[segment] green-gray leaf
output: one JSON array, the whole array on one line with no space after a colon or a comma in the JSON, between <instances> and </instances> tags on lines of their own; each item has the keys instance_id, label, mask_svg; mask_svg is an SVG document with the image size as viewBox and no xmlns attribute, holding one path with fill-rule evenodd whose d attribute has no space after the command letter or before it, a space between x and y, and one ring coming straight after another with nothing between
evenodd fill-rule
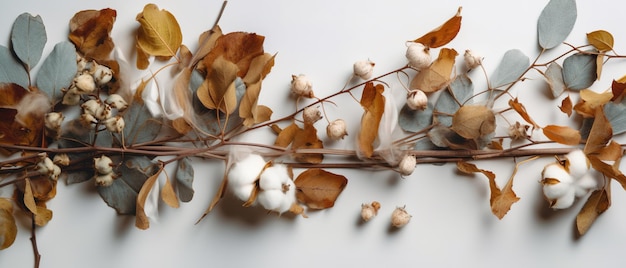
<instances>
[{"instance_id":1,"label":"green-gray leaf","mask_svg":"<svg viewBox=\"0 0 626 268\"><path fill-rule=\"evenodd\" d=\"M551 0L543 10L539 17L537 27L539 46L545 49L550 49L556 47L564 41L572 30L577 17L577 9L575 0Z\"/></svg>"},{"instance_id":2,"label":"green-gray leaf","mask_svg":"<svg viewBox=\"0 0 626 268\"><path fill-rule=\"evenodd\" d=\"M37 75L36 83L38 88L47 94L51 99L52 103L57 103L63 96L61 89L69 87L77 71L76 62L76 51L74 45L69 42L66 41L56 44L53 50L44 61Z\"/></svg>"},{"instance_id":3,"label":"green-gray leaf","mask_svg":"<svg viewBox=\"0 0 626 268\"><path fill-rule=\"evenodd\" d=\"M398 119L398 123L400 127L404 130L408 132L418 132L424 129L432 124L433 116L433 107L431 103L428 103L427 109L423 110L414 110L410 108L405 104L401 110Z\"/></svg>"},{"instance_id":4,"label":"green-gray leaf","mask_svg":"<svg viewBox=\"0 0 626 268\"><path fill-rule=\"evenodd\" d=\"M525 73L530 65L530 61L528 57L521 51L517 49L513 49L506 52L503 57L499 65L490 78L492 88L497 88L502 86L507 85L516 81Z\"/></svg>"},{"instance_id":5,"label":"green-gray leaf","mask_svg":"<svg viewBox=\"0 0 626 268\"><path fill-rule=\"evenodd\" d=\"M162 126L162 124L160 120L152 116L150 112L143 103L133 102L125 112L123 116L125 124L124 133L125 141L125 145L128 146L139 143L147 142L153 140L158 136Z\"/></svg>"},{"instance_id":6,"label":"green-gray leaf","mask_svg":"<svg viewBox=\"0 0 626 268\"><path fill-rule=\"evenodd\" d=\"M117 173L121 176L115 180L112 185L103 187L104 186L98 187L98 191L103 200L111 207L115 209L120 214L134 214L136 209L136 201L138 194L147 178L155 174L157 170L157 165L148 158L144 156L134 156L132 157L127 157L122 165L119 166ZM118 157L112 158L113 161L120 161Z\"/></svg>"},{"instance_id":7,"label":"green-gray leaf","mask_svg":"<svg viewBox=\"0 0 626 268\"><path fill-rule=\"evenodd\" d=\"M544 74L545 78L549 85L553 97L556 98L560 96L564 92L566 88L563 78L562 68L559 64L555 63L551 63Z\"/></svg>"},{"instance_id":8,"label":"green-gray leaf","mask_svg":"<svg viewBox=\"0 0 626 268\"><path fill-rule=\"evenodd\" d=\"M460 107L460 104L467 104L472 96L474 91L473 83L469 77L465 74L457 77L449 86L447 90L443 91L437 100L434 107L437 119L440 124L448 127L452 125L452 115L457 112Z\"/></svg>"},{"instance_id":9,"label":"green-gray leaf","mask_svg":"<svg viewBox=\"0 0 626 268\"><path fill-rule=\"evenodd\" d=\"M33 16L28 13L22 13L15 21L11 33L11 41L13 50L19 59L26 65L26 69L29 71L38 63L41 58L47 38L45 28L42 19L39 15Z\"/></svg>"},{"instance_id":10,"label":"green-gray leaf","mask_svg":"<svg viewBox=\"0 0 626 268\"><path fill-rule=\"evenodd\" d=\"M194 170L191 161L190 157L186 157L178 161L177 169L175 174L175 178L177 183L176 187L178 192L179 199L183 202L188 202L192 200L194 193L193 186L194 174Z\"/></svg>"},{"instance_id":11,"label":"green-gray leaf","mask_svg":"<svg viewBox=\"0 0 626 268\"><path fill-rule=\"evenodd\" d=\"M8 48L4 46L0 46L0 83L14 83L19 85L26 89L30 88L29 87L29 78L28 74L21 63L14 57L12 53Z\"/></svg>"},{"instance_id":12,"label":"green-gray leaf","mask_svg":"<svg viewBox=\"0 0 626 268\"><path fill-rule=\"evenodd\" d=\"M204 131L213 135L219 135L221 132L221 128L225 128L225 133L242 124L243 121L240 117L238 113L239 108L238 108L242 98L246 90L245 84L241 78L237 77L235 80L237 105L235 112L228 116L228 122L226 122L226 116L222 113L216 110L207 110L199 101L195 92L193 102L195 111L198 115L200 121L199 126Z\"/></svg>"},{"instance_id":13,"label":"green-gray leaf","mask_svg":"<svg viewBox=\"0 0 626 268\"><path fill-rule=\"evenodd\" d=\"M596 81L597 75L597 69L596 56L587 54L574 54L564 60L563 65L563 77L566 87L572 90L580 90L585 89L592 85Z\"/></svg>"}]
</instances>

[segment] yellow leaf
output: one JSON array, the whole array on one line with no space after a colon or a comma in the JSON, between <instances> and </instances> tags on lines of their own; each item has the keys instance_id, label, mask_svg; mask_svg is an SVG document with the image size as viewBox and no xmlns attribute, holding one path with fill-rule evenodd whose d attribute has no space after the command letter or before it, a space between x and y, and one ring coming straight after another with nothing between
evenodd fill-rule
<instances>
[{"instance_id":1,"label":"yellow leaf","mask_svg":"<svg viewBox=\"0 0 626 268\"><path fill-rule=\"evenodd\" d=\"M173 187L168 177L166 177L166 180L160 194L163 201L169 206L173 208L177 208L181 205L179 205L179 201L177 197Z\"/></svg>"},{"instance_id":2,"label":"yellow leaf","mask_svg":"<svg viewBox=\"0 0 626 268\"><path fill-rule=\"evenodd\" d=\"M603 52L609 51L613 50L614 43L614 39L611 33L608 32L603 30L599 30L589 33L587 33L587 37L589 44L590 44L595 47L598 51Z\"/></svg>"},{"instance_id":3,"label":"yellow leaf","mask_svg":"<svg viewBox=\"0 0 626 268\"><path fill-rule=\"evenodd\" d=\"M492 110L484 106L476 105L464 105L453 115L451 129L461 136L467 139L475 139L489 134L495 131L495 115Z\"/></svg>"},{"instance_id":4,"label":"yellow leaf","mask_svg":"<svg viewBox=\"0 0 626 268\"><path fill-rule=\"evenodd\" d=\"M13 206L12 202L4 198L0 198L0 250L5 249L11 246L16 238L17 232L17 228L15 220L13 214Z\"/></svg>"},{"instance_id":5,"label":"yellow leaf","mask_svg":"<svg viewBox=\"0 0 626 268\"><path fill-rule=\"evenodd\" d=\"M383 112L384 112L385 98L382 94L384 90L384 86L381 84L374 85L372 82L368 82L364 88L360 102L365 111L361 120L361 128L358 134L358 144L360 153L366 157L371 157L374 151L373 144L378 135L378 131Z\"/></svg>"},{"instance_id":6,"label":"yellow leaf","mask_svg":"<svg viewBox=\"0 0 626 268\"><path fill-rule=\"evenodd\" d=\"M148 195L154 186L154 185L163 169L161 168L158 172L147 179L144 183L139 192L137 196L136 207L136 219L135 226L140 229L148 229L150 224L147 216L144 209L145 205Z\"/></svg>"},{"instance_id":7,"label":"yellow leaf","mask_svg":"<svg viewBox=\"0 0 626 268\"><path fill-rule=\"evenodd\" d=\"M285 148L291 144L294 139L295 136L300 129L295 123L293 123L287 127L279 132L275 142L274 145L277 146Z\"/></svg>"},{"instance_id":8,"label":"yellow leaf","mask_svg":"<svg viewBox=\"0 0 626 268\"><path fill-rule=\"evenodd\" d=\"M512 108L527 122L533 126L533 130L535 128L539 128L539 125L535 123L535 122L528 114L523 104L519 102L517 98L511 100L510 99L508 103L511 108Z\"/></svg>"},{"instance_id":9,"label":"yellow leaf","mask_svg":"<svg viewBox=\"0 0 626 268\"><path fill-rule=\"evenodd\" d=\"M153 4L147 4L144 8L142 13L137 14L136 19L140 24L137 34L137 44L144 52L150 55L170 57L175 55L182 43L182 35L180 27L174 16L169 12L165 10L159 10L157 5Z\"/></svg>"},{"instance_id":10,"label":"yellow leaf","mask_svg":"<svg viewBox=\"0 0 626 268\"><path fill-rule=\"evenodd\" d=\"M613 97L612 91L608 91L604 93L597 93L593 91L588 89L580 90L580 101L574 106L574 110L581 115L586 118L590 118L595 116L595 112L596 108L601 106L609 102Z\"/></svg>"},{"instance_id":11,"label":"yellow leaf","mask_svg":"<svg viewBox=\"0 0 626 268\"><path fill-rule=\"evenodd\" d=\"M411 81L411 88L421 89L423 91L427 93L434 92L442 89L450 83L451 79L451 75L454 68L455 58L458 54L454 49L442 48L437 59L426 69L419 72Z\"/></svg>"},{"instance_id":12,"label":"yellow leaf","mask_svg":"<svg viewBox=\"0 0 626 268\"><path fill-rule=\"evenodd\" d=\"M611 125L604 113L604 109L601 107L597 107L595 113L595 117L586 142L584 150L585 154L595 153L605 147L612 138L613 134Z\"/></svg>"},{"instance_id":13,"label":"yellow leaf","mask_svg":"<svg viewBox=\"0 0 626 268\"><path fill-rule=\"evenodd\" d=\"M37 213L34 215L35 219L35 224L38 226L44 226L52 219L53 213L52 211L46 208L45 203L39 202L38 201L37 208Z\"/></svg>"},{"instance_id":14,"label":"yellow leaf","mask_svg":"<svg viewBox=\"0 0 626 268\"><path fill-rule=\"evenodd\" d=\"M148 55L137 43L136 48L137 55L136 58L136 66L138 69L143 70L147 69L150 63L149 59L150 57L149 53Z\"/></svg>"},{"instance_id":15,"label":"yellow leaf","mask_svg":"<svg viewBox=\"0 0 626 268\"><path fill-rule=\"evenodd\" d=\"M259 80L263 80L266 76L271 70L274 65L274 61L276 54L273 55L268 53L263 54L258 56L254 58L251 62L247 73L243 80L247 85L251 84Z\"/></svg>"},{"instance_id":16,"label":"yellow leaf","mask_svg":"<svg viewBox=\"0 0 626 268\"><path fill-rule=\"evenodd\" d=\"M324 209L333 207L336 200L347 184L348 182L345 176L336 174L317 168L312 168L301 173L295 180L296 190L296 196L297 200L312 209ZM296 212L302 212L298 209L294 209L296 214Z\"/></svg>"},{"instance_id":17,"label":"yellow leaf","mask_svg":"<svg viewBox=\"0 0 626 268\"><path fill-rule=\"evenodd\" d=\"M37 207L35 199L33 195L30 179L28 178L25 179L24 198L24 204L29 211L34 214L37 214Z\"/></svg>"},{"instance_id":18,"label":"yellow leaf","mask_svg":"<svg viewBox=\"0 0 626 268\"><path fill-rule=\"evenodd\" d=\"M583 235L588 231L592 224L597 218L601 214L609 208L611 204L610 191L610 184L607 184L606 189L598 190L594 191L589 197L587 201L581 210L576 217L576 226L579 237Z\"/></svg>"},{"instance_id":19,"label":"yellow leaf","mask_svg":"<svg viewBox=\"0 0 626 268\"><path fill-rule=\"evenodd\" d=\"M456 15L449 19L445 23L421 37L414 40L414 42L421 43L428 47L435 48L440 47L447 44L455 38L458 33L460 29L461 23L461 13L462 7L459 7Z\"/></svg>"},{"instance_id":20,"label":"yellow leaf","mask_svg":"<svg viewBox=\"0 0 626 268\"><path fill-rule=\"evenodd\" d=\"M236 64L226 60L222 57L218 57L213 63L211 67L211 71L197 91L197 97L206 108L211 109L218 109L224 113L230 114L235 111L237 105L235 81L237 76L238 68Z\"/></svg>"},{"instance_id":21,"label":"yellow leaf","mask_svg":"<svg viewBox=\"0 0 626 268\"><path fill-rule=\"evenodd\" d=\"M249 84L240 102L239 109L239 116L244 119L243 124L244 126L249 127L258 122L257 117L258 109L257 103L258 99L261 89L261 81L260 79L255 82L251 84ZM271 109L270 114L271 116Z\"/></svg>"},{"instance_id":22,"label":"yellow leaf","mask_svg":"<svg viewBox=\"0 0 626 268\"><path fill-rule=\"evenodd\" d=\"M544 135L549 139L555 142L567 145L579 145L581 138L580 132L571 128L566 126L549 125L545 127L544 126L543 131Z\"/></svg>"},{"instance_id":23,"label":"yellow leaf","mask_svg":"<svg viewBox=\"0 0 626 268\"><path fill-rule=\"evenodd\" d=\"M294 136L292 144L292 150L305 149L323 149L323 142L318 138L317 133L317 129L310 123L304 123L304 128L302 129L298 128ZM298 153L294 155L296 161L306 163L310 163L317 164L323 162L324 155L320 153Z\"/></svg>"}]
</instances>

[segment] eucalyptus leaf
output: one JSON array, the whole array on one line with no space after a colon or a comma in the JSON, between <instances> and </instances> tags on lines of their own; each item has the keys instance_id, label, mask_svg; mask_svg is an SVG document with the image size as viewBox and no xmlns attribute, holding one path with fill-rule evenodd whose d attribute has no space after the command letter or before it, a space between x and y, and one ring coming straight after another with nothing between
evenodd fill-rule
<instances>
[{"instance_id":1,"label":"eucalyptus leaf","mask_svg":"<svg viewBox=\"0 0 626 268\"><path fill-rule=\"evenodd\" d=\"M611 125L613 130L613 135L617 135L626 132L626 106L623 104L616 104L612 102L609 102L604 105L604 110L605 114Z\"/></svg>"},{"instance_id":2,"label":"eucalyptus leaf","mask_svg":"<svg viewBox=\"0 0 626 268\"><path fill-rule=\"evenodd\" d=\"M581 90L589 87L597 80L597 69L596 56L587 54L574 54L565 59L563 63L563 77L566 87L571 90Z\"/></svg>"},{"instance_id":3,"label":"eucalyptus leaf","mask_svg":"<svg viewBox=\"0 0 626 268\"><path fill-rule=\"evenodd\" d=\"M76 50L73 44L67 41L56 44L52 51L44 61L37 75L36 86L51 98L52 103L57 103L63 96L61 89L69 87L77 71L76 62Z\"/></svg>"},{"instance_id":4,"label":"eucalyptus leaf","mask_svg":"<svg viewBox=\"0 0 626 268\"><path fill-rule=\"evenodd\" d=\"M425 138L421 139L416 142L414 147L413 150L433 150L437 148L428 138Z\"/></svg>"},{"instance_id":5,"label":"eucalyptus leaf","mask_svg":"<svg viewBox=\"0 0 626 268\"><path fill-rule=\"evenodd\" d=\"M175 178L177 183L176 188L178 192L179 199L183 202L188 202L192 200L194 193L193 185L194 175L194 170L191 161L190 157L186 157L179 160L178 163L175 175Z\"/></svg>"},{"instance_id":6,"label":"eucalyptus leaf","mask_svg":"<svg viewBox=\"0 0 626 268\"><path fill-rule=\"evenodd\" d=\"M4 46L0 46L0 83L14 83L19 85L26 89L29 88L29 77L27 72L24 68L22 64L14 57L12 53L8 48Z\"/></svg>"},{"instance_id":7,"label":"eucalyptus leaf","mask_svg":"<svg viewBox=\"0 0 626 268\"><path fill-rule=\"evenodd\" d=\"M207 110L197 98L197 94L194 93L193 105L195 110L199 117L199 127L204 131L213 135L219 135L223 127L226 132L242 124L243 120L238 113L241 100L246 90L246 86L241 78L237 77L235 80L237 107L233 110L236 111L228 116L228 121L226 121L226 115L217 110Z\"/></svg>"},{"instance_id":8,"label":"eucalyptus leaf","mask_svg":"<svg viewBox=\"0 0 626 268\"><path fill-rule=\"evenodd\" d=\"M47 39L45 28L42 18L38 15L34 16L28 13L22 13L15 21L11 33L11 41L13 50L18 58L26 65L26 69L29 71L38 63L41 58Z\"/></svg>"},{"instance_id":9,"label":"eucalyptus leaf","mask_svg":"<svg viewBox=\"0 0 626 268\"><path fill-rule=\"evenodd\" d=\"M544 74L545 77L548 83L553 97L556 98L560 96L564 92L566 88L563 78L562 68L559 64L552 62L548 67Z\"/></svg>"},{"instance_id":10,"label":"eucalyptus leaf","mask_svg":"<svg viewBox=\"0 0 626 268\"><path fill-rule=\"evenodd\" d=\"M530 65L530 61L528 57L521 51L517 49L513 49L506 52L503 57L499 65L490 78L492 88L497 88L502 86L507 85L516 81L526 72Z\"/></svg>"},{"instance_id":11,"label":"eucalyptus leaf","mask_svg":"<svg viewBox=\"0 0 626 268\"><path fill-rule=\"evenodd\" d=\"M551 0L543 10L539 17L537 27L539 46L545 49L550 49L555 47L562 43L565 40L572 30L577 17L577 9L575 0Z\"/></svg>"},{"instance_id":12,"label":"eucalyptus leaf","mask_svg":"<svg viewBox=\"0 0 626 268\"><path fill-rule=\"evenodd\" d=\"M157 164L151 161L148 157L142 156L134 156L130 157L126 157L123 164L116 170L120 177L114 180L113 184L109 186L102 186L98 187L98 191L103 200L111 207L115 209L120 214L134 214L136 209L136 202L138 194L147 178L156 173L157 169ZM119 158L115 157L114 161L119 160Z\"/></svg>"},{"instance_id":13,"label":"eucalyptus leaf","mask_svg":"<svg viewBox=\"0 0 626 268\"><path fill-rule=\"evenodd\" d=\"M153 140L158 136L162 126L162 122L158 119L153 117L145 104L137 102L133 102L125 112L123 116L125 123L124 133L125 141L125 145L129 146L134 144L146 142Z\"/></svg>"},{"instance_id":14,"label":"eucalyptus leaf","mask_svg":"<svg viewBox=\"0 0 626 268\"><path fill-rule=\"evenodd\" d=\"M418 132L431 125L433 120L433 107L431 103L428 103L427 109L423 110L414 110L410 108L405 104L402 108L399 115L398 119L398 123L402 129L408 132Z\"/></svg>"},{"instance_id":15,"label":"eucalyptus leaf","mask_svg":"<svg viewBox=\"0 0 626 268\"><path fill-rule=\"evenodd\" d=\"M436 116L438 123L448 127L452 125L452 115L462 106L459 104L468 104L472 103L470 98L473 96L474 90L473 83L469 77L465 74L459 76L449 85L448 89L442 92L435 104L434 109L437 113Z\"/></svg>"}]
</instances>

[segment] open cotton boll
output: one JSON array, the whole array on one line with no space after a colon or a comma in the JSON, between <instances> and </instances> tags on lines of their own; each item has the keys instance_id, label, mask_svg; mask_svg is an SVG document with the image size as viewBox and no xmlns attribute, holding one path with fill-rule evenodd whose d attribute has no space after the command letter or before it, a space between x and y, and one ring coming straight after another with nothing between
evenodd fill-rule
<instances>
[{"instance_id":1,"label":"open cotton boll","mask_svg":"<svg viewBox=\"0 0 626 268\"><path fill-rule=\"evenodd\" d=\"M574 202L576 195L576 190L573 179L570 175L560 163L551 163L544 168L542 175L543 193L545 197L550 203L550 207L556 209L564 209L570 207Z\"/></svg>"},{"instance_id":2,"label":"open cotton boll","mask_svg":"<svg viewBox=\"0 0 626 268\"><path fill-rule=\"evenodd\" d=\"M247 201L251 194L259 174L263 169L266 163L264 159L260 155L254 154L249 154L248 156L235 163L231 168L228 175L228 183L229 187L236 197L243 201Z\"/></svg>"},{"instance_id":3,"label":"open cotton boll","mask_svg":"<svg viewBox=\"0 0 626 268\"><path fill-rule=\"evenodd\" d=\"M262 207L268 210L276 211L280 206L283 202L284 197L285 199L285 194L280 190L265 190L260 192L259 193L256 200Z\"/></svg>"},{"instance_id":4,"label":"open cotton boll","mask_svg":"<svg viewBox=\"0 0 626 268\"><path fill-rule=\"evenodd\" d=\"M243 184L245 185L240 185L234 186L230 188L233 194L240 200L245 201L249 200L250 197L254 189L254 184Z\"/></svg>"},{"instance_id":5,"label":"open cotton boll","mask_svg":"<svg viewBox=\"0 0 626 268\"><path fill-rule=\"evenodd\" d=\"M557 199L552 202L550 207L554 209L564 209L568 208L572 206L575 200L575 191L573 188L569 188L568 192L564 195Z\"/></svg>"},{"instance_id":6,"label":"open cotton boll","mask_svg":"<svg viewBox=\"0 0 626 268\"><path fill-rule=\"evenodd\" d=\"M277 164L276 165L266 168L261 175L259 179L259 187L263 190L278 190L283 191L283 185L287 184L291 179L287 168L285 165Z\"/></svg>"},{"instance_id":7,"label":"open cotton boll","mask_svg":"<svg viewBox=\"0 0 626 268\"><path fill-rule=\"evenodd\" d=\"M590 164L586 156L582 150L575 150L565 155L566 160L566 167L568 168L570 175L574 178L580 178L587 174L590 168Z\"/></svg>"},{"instance_id":8,"label":"open cotton boll","mask_svg":"<svg viewBox=\"0 0 626 268\"><path fill-rule=\"evenodd\" d=\"M575 185L576 196L581 197L587 194L589 191L597 188L598 184L597 180L589 173L587 173L580 178L576 180Z\"/></svg>"}]
</instances>

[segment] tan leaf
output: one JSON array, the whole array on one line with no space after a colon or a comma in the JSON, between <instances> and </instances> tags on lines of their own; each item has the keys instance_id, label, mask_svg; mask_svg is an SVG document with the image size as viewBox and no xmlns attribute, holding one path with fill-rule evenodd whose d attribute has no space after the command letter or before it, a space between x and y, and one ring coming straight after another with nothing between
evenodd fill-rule
<instances>
[{"instance_id":1,"label":"tan leaf","mask_svg":"<svg viewBox=\"0 0 626 268\"><path fill-rule=\"evenodd\" d=\"M364 88L360 102L361 106L365 109L361 119L361 128L358 134L358 144L360 153L366 157L371 157L374 151L373 144L378 135L378 130L385 106L385 98L382 94L384 90L384 86L380 84L375 85L371 82L367 82Z\"/></svg>"},{"instance_id":2,"label":"tan leaf","mask_svg":"<svg viewBox=\"0 0 626 268\"><path fill-rule=\"evenodd\" d=\"M316 168L312 168L301 173L295 180L296 190L296 196L298 201L305 204L308 208L315 209L324 209L333 207L336 200L347 184L347 180L345 176L340 175Z\"/></svg>"},{"instance_id":3,"label":"tan leaf","mask_svg":"<svg viewBox=\"0 0 626 268\"><path fill-rule=\"evenodd\" d=\"M421 37L414 40L414 42L422 43L424 45L428 47L435 48L440 47L447 44L454 39L460 30L462 17L461 14L462 7L459 7L456 15L449 19L445 23Z\"/></svg>"},{"instance_id":4,"label":"tan leaf","mask_svg":"<svg viewBox=\"0 0 626 268\"><path fill-rule=\"evenodd\" d=\"M593 153L599 159L605 161L613 161L617 162L622 159L623 154L623 150L620 144L613 140L611 140L609 144L605 147L604 147Z\"/></svg>"},{"instance_id":5,"label":"tan leaf","mask_svg":"<svg viewBox=\"0 0 626 268\"><path fill-rule=\"evenodd\" d=\"M254 83L259 80L263 80L266 76L271 70L274 65L274 61L276 54L273 55L268 53L263 54L258 56L254 58L251 62L247 73L243 80L247 85Z\"/></svg>"},{"instance_id":6,"label":"tan leaf","mask_svg":"<svg viewBox=\"0 0 626 268\"><path fill-rule=\"evenodd\" d=\"M541 127L537 124L535 122L528 114L523 104L519 102L517 98L511 100L510 99L508 103L511 108L512 108L527 122L533 126L533 129L537 128Z\"/></svg>"},{"instance_id":7,"label":"tan leaf","mask_svg":"<svg viewBox=\"0 0 626 268\"><path fill-rule=\"evenodd\" d=\"M611 87L613 96L611 100L617 103L622 102L624 98L626 95L626 82L621 82L614 80L613 79L612 85Z\"/></svg>"},{"instance_id":8,"label":"tan leaf","mask_svg":"<svg viewBox=\"0 0 626 268\"><path fill-rule=\"evenodd\" d=\"M207 209L205 211L201 217L197 220L195 224L197 224L211 212L223 197L226 192L226 191L228 184L228 179L227 175L229 170L227 168L223 176L222 180L218 189Z\"/></svg>"},{"instance_id":9,"label":"tan leaf","mask_svg":"<svg viewBox=\"0 0 626 268\"><path fill-rule=\"evenodd\" d=\"M568 117L570 117L572 113L573 109L573 105L570 96L568 95L567 97L562 100L561 105L559 108L562 112L568 115Z\"/></svg>"},{"instance_id":10,"label":"tan leaf","mask_svg":"<svg viewBox=\"0 0 626 268\"><path fill-rule=\"evenodd\" d=\"M463 161L458 161L457 164L457 169L462 172L466 174L481 173L487 177L490 181L495 180L495 176L496 177L494 173L490 171L482 169L480 169L474 164Z\"/></svg>"},{"instance_id":11,"label":"tan leaf","mask_svg":"<svg viewBox=\"0 0 626 268\"><path fill-rule=\"evenodd\" d=\"M23 193L24 193L23 201L25 206L31 213L36 214L37 214L37 206L33 193L31 185L31 182L29 178L25 178L25 184Z\"/></svg>"},{"instance_id":12,"label":"tan leaf","mask_svg":"<svg viewBox=\"0 0 626 268\"><path fill-rule=\"evenodd\" d=\"M282 147L285 148L291 144L294 139L295 135L297 134L300 129L295 123L292 123L292 124L285 128L280 131L274 144L276 146Z\"/></svg>"},{"instance_id":13,"label":"tan leaf","mask_svg":"<svg viewBox=\"0 0 626 268\"><path fill-rule=\"evenodd\" d=\"M172 121L172 126L177 133L181 134L185 134L192 130L194 128L182 117L181 117L173 120Z\"/></svg>"},{"instance_id":14,"label":"tan leaf","mask_svg":"<svg viewBox=\"0 0 626 268\"><path fill-rule=\"evenodd\" d=\"M248 86L240 102L239 109L239 116L244 120L243 122L244 126L249 127L257 123L262 122L268 120L272 113L271 109L267 107L257 105L258 97L260 93L261 89L261 80L257 80L257 81L249 85Z\"/></svg>"},{"instance_id":15,"label":"tan leaf","mask_svg":"<svg viewBox=\"0 0 626 268\"><path fill-rule=\"evenodd\" d=\"M147 69L150 63L149 59L150 57L151 56L147 53L137 44L136 47L137 56L136 57L136 65L138 69L143 70Z\"/></svg>"},{"instance_id":16,"label":"tan leaf","mask_svg":"<svg viewBox=\"0 0 626 268\"><path fill-rule=\"evenodd\" d=\"M574 110L581 115L586 118L590 118L595 116L595 109L605 104L610 101L613 97L612 92L608 91L604 93L597 93L593 91L588 89L580 90L580 99L578 103L574 106Z\"/></svg>"},{"instance_id":17,"label":"tan leaf","mask_svg":"<svg viewBox=\"0 0 626 268\"><path fill-rule=\"evenodd\" d=\"M0 198L0 250L5 249L11 246L16 238L17 232L17 228L14 216L13 215L13 207L12 202L5 198Z\"/></svg>"},{"instance_id":18,"label":"tan leaf","mask_svg":"<svg viewBox=\"0 0 626 268\"><path fill-rule=\"evenodd\" d=\"M604 62L604 58L606 54L603 52L601 52L597 55L596 60L596 76L597 76L596 80L598 81L601 79L601 75L603 68Z\"/></svg>"},{"instance_id":19,"label":"tan leaf","mask_svg":"<svg viewBox=\"0 0 626 268\"><path fill-rule=\"evenodd\" d=\"M587 37L589 44L590 44L595 47L598 51L603 52L605 52L613 50L614 40L612 34L604 30L599 30L589 33L587 33Z\"/></svg>"},{"instance_id":20,"label":"tan leaf","mask_svg":"<svg viewBox=\"0 0 626 268\"><path fill-rule=\"evenodd\" d=\"M298 128L298 129L293 139L292 146L292 150L305 149L323 149L323 142L318 138L317 133L317 129L310 123L304 123L304 128L302 129ZM325 154L317 153L296 153L294 156L296 161L300 162L307 163L317 164L322 162Z\"/></svg>"},{"instance_id":21,"label":"tan leaf","mask_svg":"<svg viewBox=\"0 0 626 268\"><path fill-rule=\"evenodd\" d=\"M202 60L204 66L208 67L212 65L214 61L221 57L230 62L235 63L238 67L237 77L245 77L252 61L256 57L264 54L263 43L265 37L254 33L236 32L223 35L218 38L214 47ZM210 75L211 70L207 70L207 75Z\"/></svg>"},{"instance_id":22,"label":"tan leaf","mask_svg":"<svg viewBox=\"0 0 626 268\"><path fill-rule=\"evenodd\" d=\"M212 50L215 46L217 39L222 36L222 32L221 28L216 24L213 29L203 32L200 36L198 42L199 46L190 63L191 65L188 67L194 66Z\"/></svg>"},{"instance_id":23,"label":"tan leaf","mask_svg":"<svg viewBox=\"0 0 626 268\"><path fill-rule=\"evenodd\" d=\"M576 226L578 235L581 236L585 234L588 231L592 224L597 218L601 214L609 208L611 204L610 191L609 184L607 184L607 189L603 189L594 191L589 197L587 201L581 210L576 217Z\"/></svg>"},{"instance_id":24,"label":"tan leaf","mask_svg":"<svg viewBox=\"0 0 626 268\"><path fill-rule=\"evenodd\" d=\"M442 48L437 59L426 69L420 71L411 81L411 88L416 88L428 93L437 91L444 88L450 83L451 77L455 62L455 57L459 54L454 49Z\"/></svg>"},{"instance_id":25,"label":"tan leaf","mask_svg":"<svg viewBox=\"0 0 626 268\"><path fill-rule=\"evenodd\" d=\"M34 215L35 219L35 224L38 226L44 226L52 219L53 213L51 210L47 209L45 203L41 202L37 202L37 213Z\"/></svg>"},{"instance_id":26,"label":"tan leaf","mask_svg":"<svg viewBox=\"0 0 626 268\"><path fill-rule=\"evenodd\" d=\"M207 109L218 109L224 113L230 114L235 111L237 105L235 81L238 69L237 65L221 57L220 57L214 61L211 67L211 71L197 91L197 97Z\"/></svg>"},{"instance_id":27,"label":"tan leaf","mask_svg":"<svg viewBox=\"0 0 626 268\"><path fill-rule=\"evenodd\" d=\"M163 201L169 206L173 208L178 208L180 205L172 184L168 177L166 177L165 183L162 189L160 194Z\"/></svg>"},{"instance_id":28,"label":"tan leaf","mask_svg":"<svg viewBox=\"0 0 626 268\"><path fill-rule=\"evenodd\" d=\"M116 19L116 11L112 9L107 8L100 10L87 10L81 11L75 14L70 21L70 28L69 39L76 47L79 52L87 59L94 59L99 62L104 59L108 59L110 54L114 47L114 44L110 34Z\"/></svg>"},{"instance_id":29,"label":"tan leaf","mask_svg":"<svg viewBox=\"0 0 626 268\"><path fill-rule=\"evenodd\" d=\"M138 194L136 204L136 217L135 226L140 229L148 229L150 225L149 220L146 214L144 209L147 198L150 192L153 188L155 183L156 183L159 176L163 169L161 168L158 172L150 177L145 181Z\"/></svg>"},{"instance_id":30,"label":"tan leaf","mask_svg":"<svg viewBox=\"0 0 626 268\"><path fill-rule=\"evenodd\" d=\"M579 145L581 138L580 132L567 126L547 125L549 126L544 127L543 130L544 135L549 139L555 142L567 145Z\"/></svg>"},{"instance_id":31,"label":"tan leaf","mask_svg":"<svg viewBox=\"0 0 626 268\"><path fill-rule=\"evenodd\" d=\"M51 180L46 176L39 176L35 177L30 177L30 185L34 199L38 202L44 202L50 200L55 197L56 193L56 187L57 181Z\"/></svg>"},{"instance_id":32,"label":"tan leaf","mask_svg":"<svg viewBox=\"0 0 626 268\"><path fill-rule=\"evenodd\" d=\"M182 71L176 76L174 83L173 90L174 96L176 103L180 109L184 112L182 117L188 125L192 120L192 115L190 112L192 109L192 100L191 93L189 89L189 85L193 69L186 67L184 67ZM188 131L191 129L180 124L182 122L179 122L179 128L175 128L179 134L187 134L183 131Z\"/></svg>"},{"instance_id":33,"label":"tan leaf","mask_svg":"<svg viewBox=\"0 0 626 268\"><path fill-rule=\"evenodd\" d=\"M141 50L150 55L169 57L174 56L182 43L182 33L179 25L176 19L169 11L163 10L159 10L158 6L154 4L147 4L144 8L142 13L137 14L136 20L141 24L137 32L137 43Z\"/></svg>"},{"instance_id":34,"label":"tan leaf","mask_svg":"<svg viewBox=\"0 0 626 268\"><path fill-rule=\"evenodd\" d=\"M476 139L485 135L487 135L495 131L495 115L492 110L484 106L476 105L464 105L453 115L451 129L461 136L467 139Z\"/></svg>"},{"instance_id":35,"label":"tan leaf","mask_svg":"<svg viewBox=\"0 0 626 268\"><path fill-rule=\"evenodd\" d=\"M613 135L611 124L604 114L604 110L601 105L600 107L596 108L594 121L588 136L584 149L585 154L589 154L594 153L606 146L608 142L612 139Z\"/></svg>"},{"instance_id":36,"label":"tan leaf","mask_svg":"<svg viewBox=\"0 0 626 268\"><path fill-rule=\"evenodd\" d=\"M607 164L601 160L595 155L589 155L587 156L593 168L601 173L607 177L614 179L619 182L624 189L626 189L626 177L616 166Z\"/></svg>"},{"instance_id":37,"label":"tan leaf","mask_svg":"<svg viewBox=\"0 0 626 268\"><path fill-rule=\"evenodd\" d=\"M193 55L192 54L188 47L183 44L180 47L178 52L180 61L177 65L177 69L176 70L180 72L186 68L192 69L190 68Z\"/></svg>"},{"instance_id":38,"label":"tan leaf","mask_svg":"<svg viewBox=\"0 0 626 268\"><path fill-rule=\"evenodd\" d=\"M269 121L273 112L269 107L262 105L257 105L256 113L255 115L255 119L254 123L257 124Z\"/></svg>"}]
</instances>

